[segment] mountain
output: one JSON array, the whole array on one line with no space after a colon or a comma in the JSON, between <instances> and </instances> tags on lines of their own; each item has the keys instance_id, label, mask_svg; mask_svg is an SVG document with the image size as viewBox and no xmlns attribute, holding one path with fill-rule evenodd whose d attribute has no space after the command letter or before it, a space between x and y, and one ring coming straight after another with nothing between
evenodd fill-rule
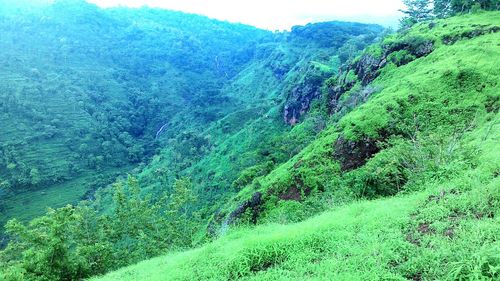
<instances>
[{"instance_id":1,"label":"mountain","mask_svg":"<svg viewBox=\"0 0 500 281\"><path fill-rule=\"evenodd\" d=\"M208 218L224 200L236 192L231 185L242 170L264 160L259 151L274 145L291 127L282 121L284 103L295 111L285 118L296 120L319 95L320 80L336 72L342 54L344 60L375 40L383 30L380 26L353 23L333 22L296 27L292 32L274 33L243 25L217 21L201 16L149 8L133 9L123 8L101 9L84 1L0 1L1 66L0 105L2 131L0 142L0 221L2 225L11 217L27 221L44 214L48 207L57 208L102 196L104 201L112 197L105 187L130 173L139 177L144 194L156 195L171 189L175 180L183 176L192 176L194 190L199 196L199 209L207 208L202 215ZM247 137L244 145L239 136L264 128L277 139L260 136ZM96 208L109 209L112 204L98 204ZM314 81L304 80L309 75L316 77ZM301 83L301 88L292 89L296 83ZM286 156L272 161L286 161ZM244 153L247 157L234 157Z\"/></svg>"},{"instance_id":2,"label":"mountain","mask_svg":"<svg viewBox=\"0 0 500 281\"><path fill-rule=\"evenodd\" d=\"M114 181L117 176L148 160L160 146L154 135L162 125L169 121L169 128L163 132L166 136L189 129L196 130L223 116L238 106L236 101L219 94L219 89L251 59L253 44L272 34L251 27L218 22L203 17L172 12L147 9L135 11L127 9L102 10L83 1L59 1L49 5L43 5L34 10L20 9L3 13L0 27L2 64L0 71L3 82L1 86L1 120L3 132L0 137L0 182L5 200L0 204L5 213L0 221L15 215L28 219L43 213L47 206L58 207L92 197L93 190ZM200 97L210 96L214 106L206 107ZM186 117L192 122L182 122ZM19 209L21 205L28 210Z\"/></svg>"},{"instance_id":3,"label":"mountain","mask_svg":"<svg viewBox=\"0 0 500 281\"><path fill-rule=\"evenodd\" d=\"M406 18L402 29L393 34L376 25L345 22L326 22L293 27L290 32L270 32L243 25L217 21L201 16L148 8L133 9L123 8L103 9L79 0L23 2L0 1L0 78L0 118L3 132L0 136L0 222L5 223L0 261L0 280L78 280L108 273L101 280L243 280L302 279L493 280L498 277L499 192L498 129L499 91L497 66L500 12L471 9L471 13L443 19L429 19L413 25Z\"/></svg>"},{"instance_id":4,"label":"mountain","mask_svg":"<svg viewBox=\"0 0 500 281\"><path fill-rule=\"evenodd\" d=\"M308 145L292 158L265 175L256 175L228 207L213 218L223 225L246 225L256 222L260 226L239 228L235 226L213 242L192 250L169 254L122 269L95 280L244 280L393 280L496 280L498 276L500 190L498 153L499 67L494 58L498 58L500 12L487 12L418 24L408 31L387 37L380 43L370 47L339 73L325 82L325 102L334 119ZM319 216L298 222L321 210L327 210Z\"/></svg>"}]
</instances>

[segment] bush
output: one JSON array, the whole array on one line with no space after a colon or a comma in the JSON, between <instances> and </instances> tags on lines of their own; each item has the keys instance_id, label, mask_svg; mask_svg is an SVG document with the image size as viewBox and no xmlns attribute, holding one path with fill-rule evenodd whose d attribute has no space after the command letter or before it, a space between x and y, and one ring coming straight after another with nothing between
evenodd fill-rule
<instances>
[{"instance_id":1,"label":"bush","mask_svg":"<svg viewBox=\"0 0 500 281\"><path fill-rule=\"evenodd\" d=\"M16 220L9 221L6 226L6 231L11 239L6 249L0 252L0 275L6 280L77 280L96 275L158 255L169 249L190 246L198 222L192 213L191 206L195 199L190 192L191 185L189 179L180 179L174 184L173 193L169 195L164 194L160 199L141 198L137 180L130 176L126 183L115 183L114 207L109 214L100 214L85 203L75 207L69 205L55 210L51 210L44 216L36 219L25 225Z\"/></svg>"},{"instance_id":2,"label":"bush","mask_svg":"<svg viewBox=\"0 0 500 281\"><path fill-rule=\"evenodd\" d=\"M397 65L397 66L401 66L406 64L416 59L416 57L412 54L406 50L402 50L395 52L391 53L388 57L388 60Z\"/></svg>"}]
</instances>

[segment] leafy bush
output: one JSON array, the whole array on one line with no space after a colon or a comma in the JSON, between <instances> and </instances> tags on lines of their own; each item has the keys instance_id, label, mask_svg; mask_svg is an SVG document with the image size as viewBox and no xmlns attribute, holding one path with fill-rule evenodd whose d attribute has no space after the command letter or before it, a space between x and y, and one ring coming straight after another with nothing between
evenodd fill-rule
<instances>
[{"instance_id":1,"label":"leafy bush","mask_svg":"<svg viewBox=\"0 0 500 281\"><path fill-rule=\"evenodd\" d=\"M416 57L406 50L399 50L401 51L393 52L389 55L387 59L398 66L404 65L416 59Z\"/></svg>"},{"instance_id":2,"label":"leafy bush","mask_svg":"<svg viewBox=\"0 0 500 281\"><path fill-rule=\"evenodd\" d=\"M7 223L6 230L11 240L6 249L0 251L1 276L6 280L76 280L99 274L158 255L169 249L179 248L190 246L196 231L197 222L190 207L195 199L191 192L191 182L187 179L180 179L175 182L172 193L156 200L149 198L141 198L138 182L135 178L129 177L126 184L120 183L115 184L114 202L115 208L108 214L99 214L95 209L84 203L76 207L68 206L50 211L44 216L36 219L25 225L14 219Z\"/></svg>"}]
</instances>

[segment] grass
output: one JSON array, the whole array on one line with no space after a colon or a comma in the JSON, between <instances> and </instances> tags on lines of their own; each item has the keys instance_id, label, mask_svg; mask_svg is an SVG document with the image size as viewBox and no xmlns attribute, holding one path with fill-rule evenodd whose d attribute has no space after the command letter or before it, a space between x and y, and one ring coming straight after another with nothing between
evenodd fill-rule
<instances>
[{"instance_id":1,"label":"grass","mask_svg":"<svg viewBox=\"0 0 500 281\"><path fill-rule=\"evenodd\" d=\"M416 203L415 196L408 198L359 203L327 213L299 224L285 225L270 224L249 230L239 230L213 243L199 249L158 258L110 274L101 280L137 280L141 278L149 280L226 280L236 277L255 278L259 276L265 279L292 277L327 277L342 276L342 268L359 265L366 266L370 263L377 263L372 258L356 265L358 260L345 258L353 253L369 256L381 247L376 234L388 233L396 225L401 225L404 218L410 214ZM369 272L363 272L365 277L374 276ZM330 269L338 268L329 272L325 265ZM323 267L321 272L316 269Z\"/></svg>"},{"instance_id":2,"label":"grass","mask_svg":"<svg viewBox=\"0 0 500 281\"><path fill-rule=\"evenodd\" d=\"M265 202L259 214L262 225L235 227L215 241L195 249L172 253L133 265L91 280L467 280L498 280L500 276L500 148L500 129L498 105L499 66L493 58L499 58L499 34L493 33L463 38L450 45L442 44L444 39L471 31L482 25L494 26L500 24L499 11L440 20L433 29L424 24L418 25L405 36L422 35L436 40L435 49L431 54L399 67L389 63L373 83L381 89L367 102L346 115L328 128L298 154L266 175L259 177L240 191L237 197L225 206L229 210L258 191L262 192ZM278 224L273 216L281 210L305 209L308 201L280 201L277 195L291 187L313 190L315 198L342 191L353 192L358 183L367 188L386 187L405 168L410 175L402 187L397 186L398 195L370 200L355 198L338 203L343 198L334 196L324 213L298 223ZM361 167L348 173L339 172L338 163L332 157L335 141L340 134L351 140L378 138L383 130L389 133L389 139L382 150Z\"/></svg>"},{"instance_id":3,"label":"grass","mask_svg":"<svg viewBox=\"0 0 500 281\"><path fill-rule=\"evenodd\" d=\"M88 183L105 184L114 181L117 175L119 175L123 168L105 170L101 175L97 176L92 173L88 173L73 180L67 181L60 184L52 185L40 190L30 190L22 191L14 195L8 196L2 204L2 210L0 213L0 230L3 231L4 224L10 219L15 218L23 222L27 222L47 212L48 208L56 209L70 204L76 204L81 201L84 195L93 188Z\"/></svg>"},{"instance_id":4,"label":"grass","mask_svg":"<svg viewBox=\"0 0 500 281\"><path fill-rule=\"evenodd\" d=\"M483 276L483 267L491 266L498 269L499 261L494 250L500 246L497 241L500 229L498 222L498 205L494 206L492 217L477 219L471 215L451 221L448 217L457 205L472 212L483 206L487 206L489 200L494 200L498 204L499 195L498 190L499 183L498 178L485 186L483 180L472 175L443 185L431 184L427 191L394 198L360 202L328 212L298 224L284 225L270 224L251 229L237 230L213 243L197 249L156 258L112 273L96 280L316 280L403 280L422 277L426 280L455 280L455 276L472 276L477 273ZM442 201L429 203L429 199L465 183L475 184L458 193L443 197ZM427 232L419 221L425 221L434 216L434 223ZM448 237L446 230L449 225L455 226L452 238Z\"/></svg>"}]
</instances>

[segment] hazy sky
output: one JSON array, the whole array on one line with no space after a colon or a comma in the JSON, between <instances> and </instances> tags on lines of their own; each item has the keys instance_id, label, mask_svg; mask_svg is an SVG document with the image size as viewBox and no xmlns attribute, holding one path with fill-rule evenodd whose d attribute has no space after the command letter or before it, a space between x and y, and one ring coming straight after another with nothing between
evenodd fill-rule
<instances>
[{"instance_id":1,"label":"hazy sky","mask_svg":"<svg viewBox=\"0 0 500 281\"><path fill-rule=\"evenodd\" d=\"M395 24L400 14L397 10L403 7L402 0L86 0L102 7L124 6L137 7L145 5L205 15L209 17L232 22L239 22L271 30L282 29L288 29L294 25L301 25L311 22L334 20L347 20L378 23L383 24Z\"/></svg>"}]
</instances>

